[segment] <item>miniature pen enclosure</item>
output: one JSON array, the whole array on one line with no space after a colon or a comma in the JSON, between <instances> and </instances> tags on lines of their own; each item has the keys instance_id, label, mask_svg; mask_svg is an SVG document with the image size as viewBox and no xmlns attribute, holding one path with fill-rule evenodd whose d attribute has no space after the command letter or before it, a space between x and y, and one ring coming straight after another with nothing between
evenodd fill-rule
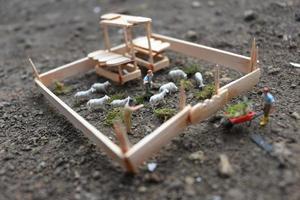
<instances>
[{"instance_id":1,"label":"miniature pen enclosure","mask_svg":"<svg viewBox=\"0 0 300 200\"><path fill-rule=\"evenodd\" d=\"M39 75L34 68L36 75L35 81L38 87L51 104L57 108L59 112L63 114L74 126L80 130L94 143L104 151L114 160L127 170L133 172L137 171L139 165L155 153L163 146L169 142L172 138L178 135L188 126L202 121L211 116L226 105L229 100L251 89L254 85L258 83L260 76L260 70L257 66L257 48L253 42L251 53L251 57L247 57L220 50L197 44L157 34L151 34L151 37L171 45L166 50L176 52L188 56L207 61L211 63L216 64L230 68L244 74L244 76L218 89L216 94L210 99L204 101L193 106L187 105L179 112L141 140L131 147L125 153L119 146L114 143L105 135L98 130L52 92L49 88L56 80L62 81L80 74L83 74L94 69L97 64L95 60L86 57L66 65L60 67ZM126 43L117 47L111 48L111 52L121 54L126 53Z\"/></svg>"}]
</instances>

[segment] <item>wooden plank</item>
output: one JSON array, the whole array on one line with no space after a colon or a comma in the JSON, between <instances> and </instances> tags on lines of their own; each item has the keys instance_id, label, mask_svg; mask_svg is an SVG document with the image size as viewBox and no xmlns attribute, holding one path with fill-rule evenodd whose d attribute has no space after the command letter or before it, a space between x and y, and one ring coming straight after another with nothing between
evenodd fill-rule
<instances>
[{"instance_id":1,"label":"wooden plank","mask_svg":"<svg viewBox=\"0 0 300 200\"><path fill-rule=\"evenodd\" d=\"M182 40L177 39L157 34L152 34L152 37L159 39L166 42L169 42L171 46L170 45L170 50L172 50L185 55L190 56L210 62L231 68L238 71L243 73L247 73L250 72L249 66L250 62L250 58L245 56L240 55L225 51L198 44L193 43Z\"/></svg>"},{"instance_id":2,"label":"wooden plank","mask_svg":"<svg viewBox=\"0 0 300 200\"><path fill-rule=\"evenodd\" d=\"M54 69L49 71L42 74L40 74L40 78L43 84L47 86L51 85L54 81L55 80L61 81L62 80L75 76L81 75L85 73L90 70L94 69L94 68L97 63L97 62L87 57L86 57L79 60L73 62ZM121 54L125 51L125 44L114 47L111 50L116 53Z\"/></svg>"},{"instance_id":3,"label":"wooden plank","mask_svg":"<svg viewBox=\"0 0 300 200\"><path fill-rule=\"evenodd\" d=\"M95 68L96 72L99 76L102 76L115 82L119 82L120 81L119 78L118 74L111 72L100 67L96 66Z\"/></svg>"},{"instance_id":4,"label":"wooden plank","mask_svg":"<svg viewBox=\"0 0 300 200\"><path fill-rule=\"evenodd\" d=\"M141 78L141 70L137 69L137 70L128 74L122 76L122 82L124 83L128 81Z\"/></svg>"},{"instance_id":5,"label":"wooden plank","mask_svg":"<svg viewBox=\"0 0 300 200\"><path fill-rule=\"evenodd\" d=\"M86 120L73 110L66 104L50 91L42 82L37 79L35 79L36 84L44 95L50 102L53 106L57 108L59 112L65 116L76 128L83 132L86 137L87 137L94 143L109 155L112 159L116 160L119 164L125 168L124 159L123 153L122 152L120 148L110 140L110 139L100 132L93 126L86 121Z\"/></svg>"},{"instance_id":6,"label":"wooden plank","mask_svg":"<svg viewBox=\"0 0 300 200\"><path fill-rule=\"evenodd\" d=\"M192 106L188 105L181 111L164 123L153 132L145 137L131 148L124 156L132 163L134 167L136 167L151 156L154 153L160 150L160 148L166 144L174 137L180 134L183 129L187 127L188 123L189 113Z\"/></svg>"},{"instance_id":7,"label":"wooden plank","mask_svg":"<svg viewBox=\"0 0 300 200\"><path fill-rule=\"evenodd\" d=\"M260 69L258 68L252 72L224 86L220 88L220 91L228 89L228 98L230 99L242 94L252 89L259 81L259 80L261 73Z\"/></svg>"},{"instance_id":8,"label":"wooden plank","mask_svg":"<svg viewBox=\"0 0 300 200\"><path fill-rule=\"evenodd\" d=\"M221 90L218 95L214 95L211 99L206 99L203 103L199 103L192 107L190 117L191 123L195 124L206 119L217 112L220 109L227 103L228 99L228 90Z\"/></svg>"},{"instance_id":9,"label":"wooden plank","mask_svg":"<svg viewBox=\"0 0 300 200\"><path fill-rule=\"evenodd\" d=\"M60 81L67 78L77 75L81 75L86 72L94 68L95 64L96 64L95 61L92 60L86 57L86 58L81 59L54 69L42 74L40 74L40 79L44 85L48 86L50 85L56 80Z\"/></svg>"},{"instance_id":10,"label":"wooden plank","mask_svg":"<svg viewBox=\"0 0 300 200\"><path fill-rule=\"evenodd\" d=\"M124 64L131 62L131 59L127 58L128 57L120 56L122 57L118 57L113 59L108 60L106 63L107 66L114 66Z\"/></svg>"}]
</instances>

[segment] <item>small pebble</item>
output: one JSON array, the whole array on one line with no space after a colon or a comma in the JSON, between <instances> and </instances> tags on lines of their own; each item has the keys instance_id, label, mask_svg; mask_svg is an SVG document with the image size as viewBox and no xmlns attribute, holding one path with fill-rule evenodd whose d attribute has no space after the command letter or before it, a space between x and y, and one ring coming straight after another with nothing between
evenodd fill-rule
<instances>
[{"instance_id":1,"label":"small pebble","mask_svg":"<svg viewBox=\"0 0 300 200\"><path fill-rule=\"evenodd\" d=\"M194 40L198 39L196 38L198 37L196 32L192 30L188 30L185 35L187 39Z\"/></svg>"},{"instance_id":2,"label":"small pebble","mask_svg":"<svg viewBox=\"0 0 300 200\"><path fill-rule=\"evenodd\" d=\"M255 20L257 17L256 13L252 10L246 10L244 13L244 21L249 22Z\"/></svg>"},{"instance_id":3,"label":"small pebble","mask_svg":"<svg viewBox=\"0 0 300 200\"><path fill-rule=\"evenodd\" d=\"M226 178L232 176L234 172L232 167L227 156L228 155L222 154L218 157L220 157L219 168L219 175L222 177Z\"/></svg>"},{"instance_id":4,"label":"small pebble","mask_svg":"<svg viewBox=\"0 0 300 200\"><path fill-rule=\"evenodd\" d=\"M291 114L291 118L292 117L297 120L299 120L300 118L300 116L298 112L294 112Z\"/></svg>"},{"instance_id":5,"label":"small pebble","mask_svg":"<svg viewBox=\"0 0 300 200\"><path fill-rule=\"evenodd\" d=\"M193 1L192 3L192 7L195 8L197 8L201 7L201 3L197 1Z\"/></svg>"}]
</instances>

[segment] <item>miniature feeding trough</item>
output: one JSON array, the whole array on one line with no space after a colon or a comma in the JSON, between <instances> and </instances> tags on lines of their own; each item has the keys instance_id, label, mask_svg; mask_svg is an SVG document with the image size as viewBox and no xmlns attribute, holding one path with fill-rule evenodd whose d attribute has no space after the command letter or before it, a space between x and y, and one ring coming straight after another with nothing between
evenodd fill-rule
<instances>
[{"instance_id":1,"label":"miniature feeding trough","mask_svg":"<svg viewBox=\"0 0 300 200\"><path fill-rule=\"evenodd\" d=\"M111 48L105 39L107 50L100 50L89 54L89 56L41 74L39 74L32 62L32 66L35 77L35 82L40 90L53 106L71 122L74 126L80 130L94 143L107 153L111 158L117 162L128 171L135 172L142 163L165 145L173 138L181 133L187 126L201 122L211 116L226 105L229 100L249 90L259 82L261 71L257 66L257 49L254 41L252 45L251 57L248 57L193 43L157 34L151 34L150 37L163 43L170 44L168 50L230 68L244 74L242 77L220 88L218 83L219 77L215 77L216 87L216 94L210 99L200 102L193 106L181 104L181 110L155 130L133 146L127 145L128 138L126 134L119 134L120 146L112 142L109 138L94 127L58 97L48 88L56 81L61 81L87 72L94 69L96 64L96 72L101 75L109 79L118 81L122 83L132 79L137 78L140 72L136 67L134 51L131 45L126 44ZM126 31L132 27L131 21L150 23L151 19L127 16L123 22L123 15L113 14L103 15L103 24L121 25L125 27ZM120 70L130 66L134 69L127 80L126 76L120 75ZM110 75L116 73L109 67L116 67L118 72L116 76L121 76L122 80L116 79ZM132 55L128 57L128 47ZM119 58L118 63L112 60ZM216 70L218 75L219 68L217 66ZM101 62L105 56L107 60Z\"/></svg>"}]
</instances>

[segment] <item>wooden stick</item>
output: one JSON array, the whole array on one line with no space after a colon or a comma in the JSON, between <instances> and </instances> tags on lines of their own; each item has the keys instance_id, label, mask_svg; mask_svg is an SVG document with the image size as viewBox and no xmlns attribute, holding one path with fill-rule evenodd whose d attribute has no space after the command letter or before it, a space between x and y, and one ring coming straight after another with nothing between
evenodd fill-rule
<instances>
[{"instance_id":1,"label":"wooden stick","mask_svg":"<svg viewBox=\"0 0 300 200\"><path fill-rule=\"evenodd\" d=\"M111 46L109 36L108 29L106 24L101 24L102 26L104 36L105 46L106 50L111 51Z\"/></svg>"},{"instance_id":2,"label":"wooden stick","mask_svg":"<svg viewBox=\"0 0 300 200\"><path fill-rule=\"evenodd\" d=\"M179 110L183 110L185 108L186 104L186 94L185 89L183 83L184 82L181 82L179 96Z\"/></svg>"},{"instance_id":3,"label":"wooden stick","mask_svg":"<svg viewBox=\"0 0 300 200\"><path fill-rule=\"evenodd\" d=\"M191 107L192 106L188 105L181 111L174 116L159 127L153 132L145 137L131 148L125 155L130 160L134 167L136 167L151 156L154 153L160 150L161 147L166 144L174 137L181 133L181 131L185 128L186 128L189 123L189 114Z\"/></svg>"},{"instance_id":4,"label":"wooden stick","mask_svg":"<svg viewBox=\"0 0 300 200\"><path fill-rule=\"evenodd\" d=\"M248 57L236 54L230 52L217 49L206 46L185 41L157 34L152 34L152 37L159 39L163 41L168 42L171 44L170 49L179 53L181 53L185 55L190 56L210 62L231 68L238 71L243 73L247 73L250 72L249 65L250 61L250 57Z\"/></svg>"},{"instance_id":5,"label":"wooden stick","mask_svg":"<svg viewBox=\"0 0 300 200\"><path fill-rule=\"evenodd\" d=\"M151 22L149 22L146 24L147 36L148 43L149 55L149 60L150 64L152 64L153 66L154 63L152 51L151 42Z\"/></svg>"},{"instance_id":6,"label":"wooden stick","mask_svg":"<svg viewBox=\"0 0 300 200\"><path fill-rule=\"evenodd\" d=\"M220 74L220 70L219 65L216 65L215 70L215 94L219 94L220 82L220 77L219 79Z\"/></svg>"},{"instance_id":7,"label":"wooden stick","mask_svg":"<svg viewBox=\"0 0 300 200\"><path fill-rule=\"evenodd\" d=\"M118 140L119 140L120 146L121 149L123 153L125 153L130 149L131 145L129 141L128 136L125 130L125 128L120 121L118 121L114 123L113 126L115 132Z\"/></svg>"},{"instance_id":8,"label":"wooden stick","mask_svg":"<svg viewBox=\"0 0 300 200\"><path fill-rule=\"evenodd\" d=\"M256 42L255 38L253 38L251 50L250 55L250 59L251 57L249 67L252 72L256 67L257 62L256 49Z\"/></svg>"},{"instance_id":9,"label":"wooden stick","mask_svg":"<svg viewBox=\"0 0 300 200\"><path fill-rule=\"evenodd\" d=\"M83 118L77 113L73 110L55 95L40 81L38 79L34 79L38 87L44 95L50 102L50 103L58 109L60 113L66 117L76 128L80 130L94 143L109 155L111 158L116 160L122 166L126 168L124 161L124 156L122 153L121 149L115 144L107 137L96 129L95 127L90 124Z\"/></svg>"},{"instance_id":10,"label":"wooden stick","mask_svg":"<svg viewBox=\"0 0 300 200\"><path fill-rule=\"evenodd\" d=\"M198 123L206 119L215 113L220 109L227 103L228 99L228 90L221 90L218 95L214 95L211 99L206 99L203 103L199 103L192 107L190 114L190 119L192 124Z\"/></svg>"},{"instance_id":11,"label":"wooden stick","mask_svg":"<svg viewBox=\"0 0 300 200\"><path fill-rule=\"evenodd\" d=\"M130 50L128 38L127 32L127 28L125 26L123 29L125 42L126 48L126 53Z\"/></svg>"},{"instance_id":12,"label":"wooden stick","mask_svg":"<svg viewBox=\"0 0 300 200\"><path fill-rule=\"evenodd\" d=\"M261 74L260 67L252 72L242 77L241 78L231 82L228 84L220 88L219 92L220 91L228 89L228 98L231 99L248 91L252 89L252 87L256 85L259 81L259 79Z\"/></svg>"},{"instance_id":13,"label":"wooden stick","mask_svg":"<svg viewBox=\"0 0 300 200\"><path fill-rule=\"evenodd\" d=\"M128 29L128 39L130 43L130 50L132 59L134 63L135 69L137 69L137 64L136 60L134 47L132 35L132 29L130 26Z\"/></svg>"},{"instance_id":14,"label":"wooden stick","mask_svg":"<svg viewBox=\"0 0 300 200\"><path fill-rule=\"evenodd\" d=\"M35 65L32 61L31 58L28 58L29 61L32 67L33 72L35 77L39 80L40 80L40 76Z\"/></svg>"}]
</instances>

